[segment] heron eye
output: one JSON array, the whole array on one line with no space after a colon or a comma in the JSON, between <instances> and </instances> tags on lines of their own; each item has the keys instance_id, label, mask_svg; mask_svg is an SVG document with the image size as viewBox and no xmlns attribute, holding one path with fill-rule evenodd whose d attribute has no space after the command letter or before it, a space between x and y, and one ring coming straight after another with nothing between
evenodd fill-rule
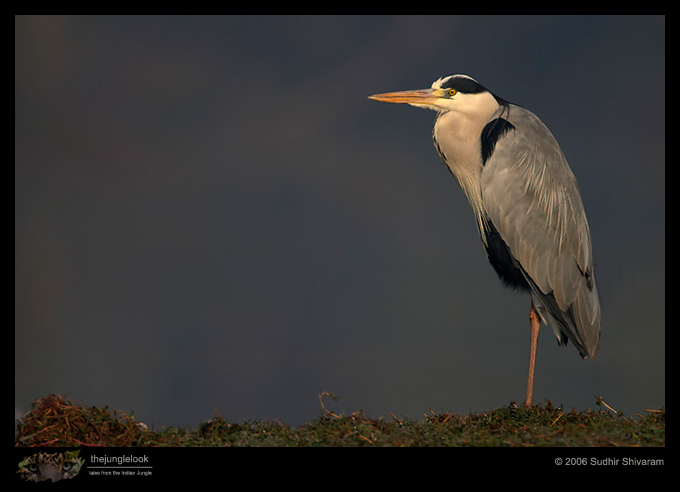
<instances>
[{"instance_id":1,"label":"heron eye","mask_svg":"<svg viewBox=\"0 0 680 492\"><path fill-rule=\"evenodd\" d=\"M448 93L449 93L450 96L453 96L458 92L454 89L449 89Z\"/></svg>"}]
</instances>

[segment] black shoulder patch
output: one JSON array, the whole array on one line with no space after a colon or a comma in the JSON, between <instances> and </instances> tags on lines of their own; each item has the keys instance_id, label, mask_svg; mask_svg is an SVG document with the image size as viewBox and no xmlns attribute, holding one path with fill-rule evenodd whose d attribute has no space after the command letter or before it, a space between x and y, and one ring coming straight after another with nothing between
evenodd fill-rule
<instances>
[{"instance_id":1,"label":"black shoulder patch","mask_svg":"<svg viewBox=\"0 0 680 492\"><path fill-rule=\"evenodd\" d=\"M481 142L482 164L484 165L493 153L497 141L504 135L510 131L512 131L516 128L509 121L503 118L496 118L487 124L482 131Z\"/></svg>"}]
</instances>

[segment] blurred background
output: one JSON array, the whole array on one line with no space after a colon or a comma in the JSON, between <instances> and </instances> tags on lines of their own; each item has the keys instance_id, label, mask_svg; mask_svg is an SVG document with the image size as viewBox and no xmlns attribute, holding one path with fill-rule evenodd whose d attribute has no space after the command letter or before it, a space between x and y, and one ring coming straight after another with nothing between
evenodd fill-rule
<instances>
[{"instance_id":1,"label":"blurred background","mask_svg":"<svg viewBox=\"0 0 680 492\"><path fill-rule=\"evenodd\" d=\"M132 413L150 426L195 426L219 413L232 422L275 419L295 426L323 415L317 395L326 390L342 399L324 401L331 411L417 419L430 412L483 412L523 400L528 362L530 296L503 289L485 256L468 202L431 145L435 112L371 101L368 94L428 87L439 76L468 73L498 95L533 110L557 137L578 179L591 228L602 311L601 349L597 359L582 361L574 347L559 348L550 328L540 332L534 399L573 409L597 408L596 397L629 415L665 405L665 17L636 16L427 17L345 16L223 17L19 16L15 18L15 417L29 410L32 400L57 392L85 405L104 405Z\"/></svg>"}]
</instances>

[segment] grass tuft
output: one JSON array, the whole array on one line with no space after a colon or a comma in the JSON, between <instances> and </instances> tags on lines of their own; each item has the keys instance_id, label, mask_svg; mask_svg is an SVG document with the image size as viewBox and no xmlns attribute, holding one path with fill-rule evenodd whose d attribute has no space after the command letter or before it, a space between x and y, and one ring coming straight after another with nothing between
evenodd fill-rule
<instances>
[{"instance_id":1,"label":"grass tuft","mask_svg":"<svg viewBox=\"0 0 680 492\"><path fill-rule=\"evenodd\" d=\"M338 399L334 395L324 392L318 395L323 413L321 417L298 427L291 427L278 421L233 423L218 415L196 428L179 429L168 427L158 431L150 429L123 411L77 405L60 395L50 395L35 401L30 412L18 423L14 446L66 447L81 446L121 447L220 447L225 446L258 447L359 446L418 447L451 446L460 447L591 446L636 446L665 447L665 413L663 409L645 410L645 415L625 416L597 398L598 410L566 411L561 407L554 407L549 401L529 408L518 407L515 403L489 412L462 416L444 412L436 413L430 409L421 420L398 419L393 413L388 420L370 418L359 411L346 416L330 411L324 403L324 398Z\"/></svg>"}]
</instances>

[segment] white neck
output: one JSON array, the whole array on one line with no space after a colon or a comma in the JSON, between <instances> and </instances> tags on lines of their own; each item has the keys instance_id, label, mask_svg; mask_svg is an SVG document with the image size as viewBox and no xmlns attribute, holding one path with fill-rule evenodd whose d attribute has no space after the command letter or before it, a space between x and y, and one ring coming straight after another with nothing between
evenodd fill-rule
<instances>
[{"instance_id":1,"label":"white neck","mask_svg":"<svg viewBox=\"0 0 680 492\"><path fill-rule=\"evenodd\" d=\"M493 119L500 110L500 106L496 100L489 92L477 94L465 95L465 99L461 98L454 102L455 109L439 113L433 129L433 137L446 164L458 181L474 210L481 232L486 219L483 209L480 183L483 164L481 157L481 133L486 124ZM469 101L474 104L465 104Z\"/></svg>"}]
</instances>

